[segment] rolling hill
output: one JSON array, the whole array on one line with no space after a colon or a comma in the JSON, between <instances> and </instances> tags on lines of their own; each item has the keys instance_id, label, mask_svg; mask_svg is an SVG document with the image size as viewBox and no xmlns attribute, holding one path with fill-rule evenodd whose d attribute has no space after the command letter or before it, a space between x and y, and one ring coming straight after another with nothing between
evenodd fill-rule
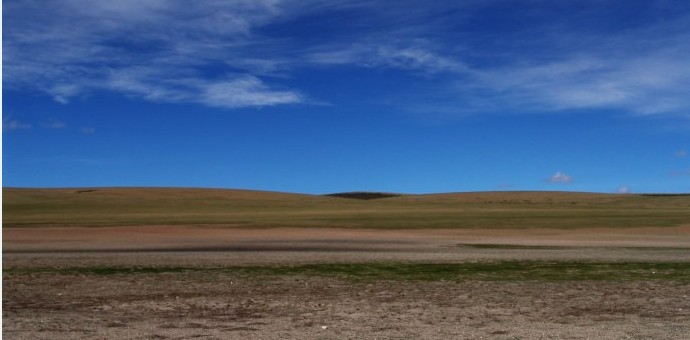
<instances>
[{"instance_id":1,"label":"rolling hill","mask_svg":"<svg viewBox=\"0 0 690 340\"><path fill-rule=\"evenodd\" d=\"M488 192L382 196L376 193L344 193L325 196L246 190L170 188L84 188L38 189L3 188L3 227L60 226L175 225L213 225L228 227L334 227L357 228L511 228L645 227L690 225L690 196L676 195L624 195L566 192ZM361 197L377 199L352 199L352 195Z\"/></svg>"}]
</instances>

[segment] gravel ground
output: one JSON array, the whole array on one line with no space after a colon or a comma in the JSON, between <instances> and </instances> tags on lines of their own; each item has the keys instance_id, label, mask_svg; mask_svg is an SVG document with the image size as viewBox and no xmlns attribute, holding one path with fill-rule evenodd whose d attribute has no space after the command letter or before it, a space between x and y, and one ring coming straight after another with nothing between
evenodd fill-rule
<instances>
[{"instance_id":1,"label":"gravel ground","mask_svg":"<svg viewBox=\"0 0 690 340\"><path fill-rule=\"evenodd\" d=\"M215 228L172 228L158 227L143 233L136 228L108 229L83 233L86 229L63 229L44 234L42 228L3 231L3 336L8 339L346 339L686 339L690 333L690 283L665 280L601 281L491 281L469 280L454 282L441 280L425 281L383 279L360 281L328 276L271 275L212 270L217 267L255 265L283 266L310 263L456 263L515 260L690 262L690 234L687 227L678 228L614 230L423 231L380 231L267 229L232 231ZM71 267L131 267L174 266L202 269L172 272L99 275L66 270ZM496 247L476 247L471 244L496 244ZM522 246L515 248L501 246L506 244Z\"/></svg>"},{"instance_id":2,"label":"gravel ground","mask_svg":"<svg viewBox=\"0 0 690 340\"><path fill-rule=\"evenodd\" d=\"M9 339L64 339L87 338L132 339L182 339L199 338L222 339L536 339L687 339L690 332L690 285L666 282L484 282L480 281L446 282L389 281L357 282L334 278L310 276L268 277L217 272L182 272L176 273L113 275L26 274L5 276L3 283L3 335Z\"/></svg>"}]
</instances>

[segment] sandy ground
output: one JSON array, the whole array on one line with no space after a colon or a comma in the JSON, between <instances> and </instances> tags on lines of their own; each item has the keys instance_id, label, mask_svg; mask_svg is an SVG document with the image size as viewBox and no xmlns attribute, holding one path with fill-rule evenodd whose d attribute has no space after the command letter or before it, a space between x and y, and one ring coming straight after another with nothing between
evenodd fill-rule
<instances>
[{"instance_id":1,"label":"sandy ground","mask_svg":"<svg viewBox=\"0 0 690 340\"><path fill-rule=\"evenodd\" d=\"M349 247L363 246L367 248L384 247L388 249L409 245L452 245L462 243L585 246L642 246L681 247L690 245L690 225L678 227L634 228L610 228L544 229L540 228L520 229L422 229L400 230L371 229L275 228L253 229L216 226L148 226L114 227L75 227L71 228L59 227L13 228L3 229L3 248L5 252L49 251L130 250L249 250L255 248L262 250L278 250L271 248L280 247L300 248L302 242L324 242L328 249L345 250Z\"/></svg>"},{"instance_id":2,"label":"sandy ground","mask_svg":"<svg viewBox=\"0 0 690 340\"><path fill-rule=\"evenodd\" d=\"M354 282L335 278L308 276L258 276L218 271L89 275L54 272L14 274L10 271L3 275L3 337L10 339L191 339L481 339L689 339L690 328L690 287L688 283L656 281L481 282L434 282L395 281ZM359 262L449 262L519 260L664 261L690 261L690 226L673 228L608 229L439 230L257 229L239 229L212 227L150 226L142 227L84 228L28 228L3 230L3 267L8 268L103 266L166 266L205 267L251 265L284 265L302 263ZM559 246L551 248L474 248L467 244L510 244L528 246Z\"/></svg>"},{"instance_id":3,"label":"sandy ground","mask_svg":"<svg viewBox=\"0 0 690 340\"><path fill-rule=\"evenodd\" d=\"M391 230L279 228L271 229L246 229L211 227L157 226L138 227L64 228L22 228L3 230L3 265L8 266L83 266L106 265L171 265L196 266L259 264L291 264L324 262L408 261L431 262L445 262L487 260L524 260L677 261L690 261L690 230L690 226L666 228L608 229L541 229ZM528 246L557 246L551 249L530 248L516 249L483 249L466 246L474 244L504 244Z\"/></svg>"}]
</instances>

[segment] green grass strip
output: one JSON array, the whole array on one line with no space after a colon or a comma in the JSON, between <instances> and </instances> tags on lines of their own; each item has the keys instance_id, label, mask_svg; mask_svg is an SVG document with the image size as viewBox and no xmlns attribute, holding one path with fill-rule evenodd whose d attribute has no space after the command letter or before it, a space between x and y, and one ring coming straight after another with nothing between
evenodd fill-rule
<instances>
[{"instance_id":1,"label":"green grass strip","mask_svg":"<svg viewBox=\"0 0 690 340\"><path fill-rule=\"evenodd\" d=\"M54 268L11 268L3 270L5 275L40 274L81 275L135 275L191 272L228 274L250 276L315 276L332 277L357 281L388 280L447 281L579 281L584 280L607 281L631 281L662 280L690 282L690 263L683 262L665 263L637 262L555 262L533 261L507 261L501 262L456 263L429 263L425 264L413 263L361 263L339 264L317 264L294 266L239 266L210 268L188 267L118 267L114 266Z\"/></svg>"}]
</instances>

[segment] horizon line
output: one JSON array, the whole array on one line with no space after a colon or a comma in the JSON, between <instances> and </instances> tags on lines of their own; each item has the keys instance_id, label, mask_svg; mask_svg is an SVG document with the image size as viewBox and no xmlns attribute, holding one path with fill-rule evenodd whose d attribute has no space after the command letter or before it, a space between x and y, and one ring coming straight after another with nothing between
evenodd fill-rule
<instances>
[{"instance_id":1,"label":"horizon line","mask_svg":"<svg viewBox=\"0 0 690 340\"><path fill-rule=\"evenodd\" d=\"M8 189L31 190L53 190L106 189L178 189L201 190L224 190L247 191L274 193L323 196L343 194L364 193L403 195L430 195L453 194L492 193L527 193L532 192L537 193L541 192L558 193L589 194L618 195L655 195L678 196L690 196L690 192L686 193L680 192L676 193L672 192L632 192L626 193L608 192L586 191L552 190L486 190L434 192L416 193L412 193L381 191L356 190L350 191L342 191L322 193L315 194L299 192L258 189L240 188L218 187L171 186L86 186L44 187L1 186L3 190Z\"/></svg>"}]
</instances>

